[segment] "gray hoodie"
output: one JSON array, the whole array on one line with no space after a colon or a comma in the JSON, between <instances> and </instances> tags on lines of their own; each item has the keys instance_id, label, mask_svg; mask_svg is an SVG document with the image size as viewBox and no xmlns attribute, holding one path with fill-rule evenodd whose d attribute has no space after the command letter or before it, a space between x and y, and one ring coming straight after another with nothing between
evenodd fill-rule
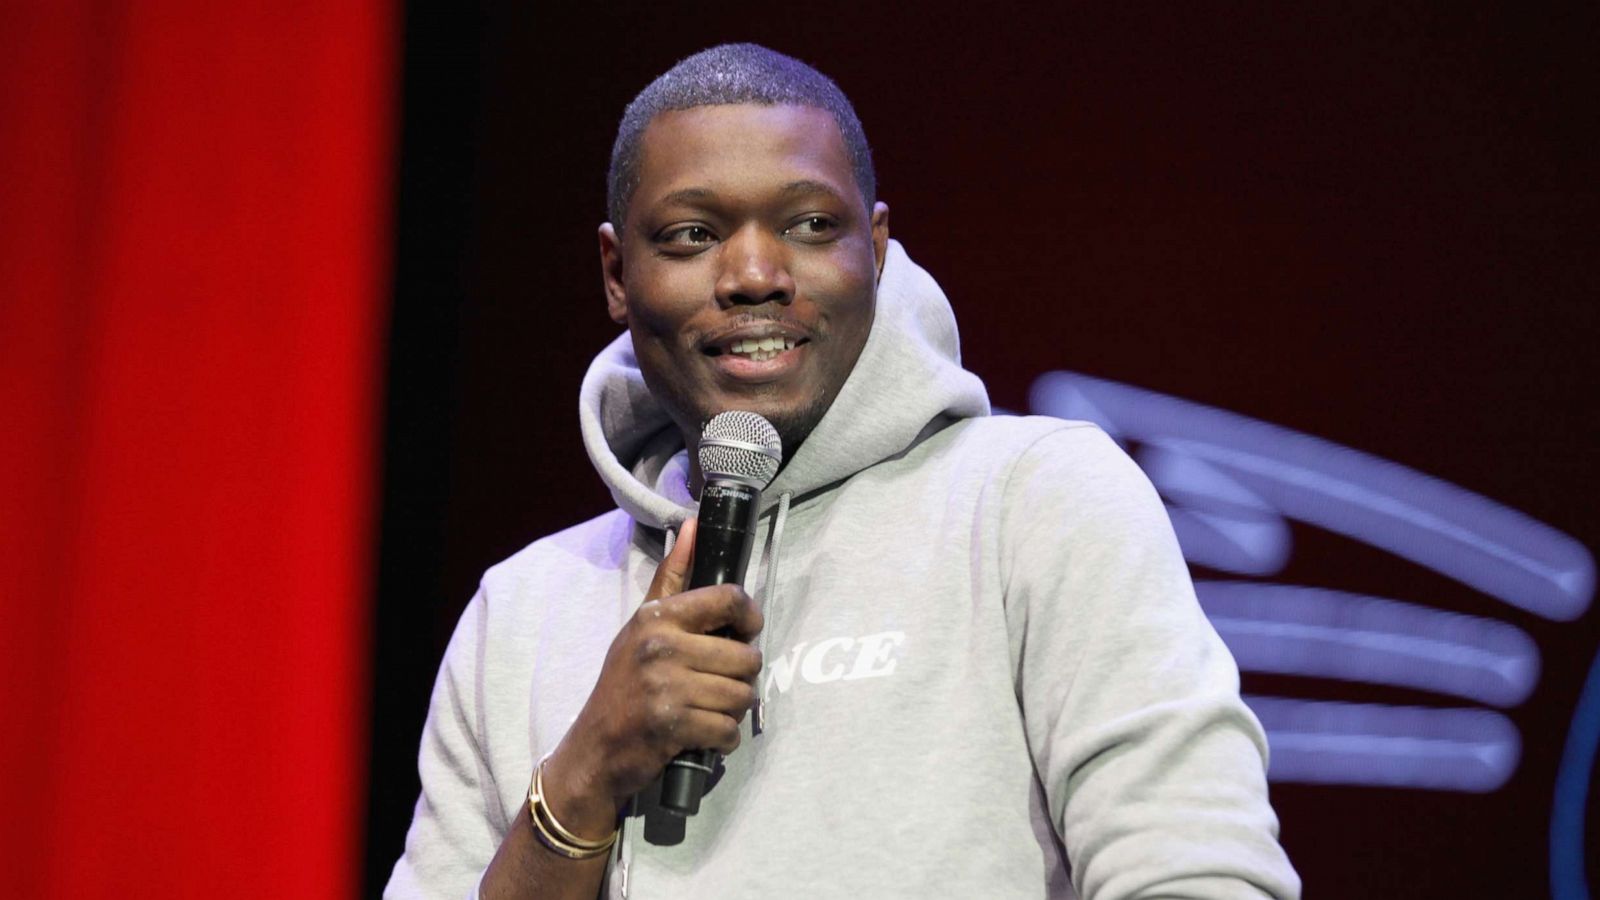
<instances>
[{"instance_id":1,"label":"gray hoodie","mask_svg":"<svg viewBox=\"0 0 1600 900\"><path fill-rule=\"evenodd\" d=\"M1266 747L1259 725L1239 700L1236 666L1201 613L1159 498L1123 452L1093 425L1043 418L990 417L983 384L960 366L954 318L938 285L891 241L868 343L832 407L766 492L749 588L765 613L758 711L677 845L646 841L644 815L628 817L605 886L614 898L1008 898L1072 896L1071 881L1084 899L1299 897L1299 881L1278 844L1264 777ZM461 620L438 676L421 747L422 798L385 897L468 897L523 804L534 763L556 746L588 697L613 636L639 604L672 532L693 511L681 438L645 387L626 334L597 356L582 387L580 414L586 448L621 509L539 541L489 571Z\"/></svg>"}]
</instances>

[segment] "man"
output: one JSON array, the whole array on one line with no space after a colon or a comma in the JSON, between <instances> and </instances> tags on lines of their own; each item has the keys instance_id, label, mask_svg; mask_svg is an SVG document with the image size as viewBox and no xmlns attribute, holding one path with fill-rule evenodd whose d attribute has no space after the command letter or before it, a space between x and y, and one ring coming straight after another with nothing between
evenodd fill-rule
<instances>
[{"instance_id":1,"label":"man","mask_svg":"<svg viewBox=\"0 0 1600 900\"><path fill-rule=\"evenodd\" d=\"M1265 798L1263 734L1238 697L1235 667L1198 608L1161 504L1131 462L1093 426L1047 419L990 418L982 382L959 366L954 320L939 287L889 238L887 206L876 201L870 152L851 106L828 79L799 62L752 45L725 45L684 60L629 105L613 153L609 216L599 239L609 314L628 331L595 359L579 403L586 446L620 509L536 543L490 571L464 615L439 674L421 750L423 796L387 895L519 897L1069 897L1068 872L1084 898L1298 896L1298 881L1275 840L1276 820ZM765 494L750 595L734 585L685 591L701 477L694 451L704 421L729 408L756 411L774 423L784 440L785 464ZM651 836L651 787L678 751L703 747L729 754L700 811L677 836Z\"/></svg>"}]
</instances>

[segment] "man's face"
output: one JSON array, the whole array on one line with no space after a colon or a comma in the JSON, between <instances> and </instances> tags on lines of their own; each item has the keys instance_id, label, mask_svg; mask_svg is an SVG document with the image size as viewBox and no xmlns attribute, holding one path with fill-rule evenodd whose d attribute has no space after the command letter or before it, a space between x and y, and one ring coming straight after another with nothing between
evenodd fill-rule
<instances>
[{"instance_id":1,"label":"man's face","mask_svg":"<svg viewBox=\"0 0 1600 900\"><path fill-rule=\"evenodd\" d=\"M639 180L624 222L602 225L600 239L609 311L613 319L629 328L645 381L692 445L706 419L728 409L748 410L765 416L781 434L787 458L829 407L860 355L873 319L876 283L888 240L888 208L880 203L868 216L838 127L827 111L797 106L723 105L668 112L655 117L642 136Z\"/></svg>"}]
</instances>

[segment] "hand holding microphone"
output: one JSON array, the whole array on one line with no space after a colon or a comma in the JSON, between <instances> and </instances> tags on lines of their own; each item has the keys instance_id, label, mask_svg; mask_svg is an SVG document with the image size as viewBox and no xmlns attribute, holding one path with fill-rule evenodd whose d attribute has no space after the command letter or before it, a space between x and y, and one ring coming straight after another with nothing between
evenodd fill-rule
<instances>
[{"instance_id":1,"label":"hand holding microphone","mask_svg":"<svg viewBox=\"0 0 1600 900\"><path fill-rule=\"evenodd\" d=\"M705 483L699 519L686 522L671 553L661 563L642 604L613 640L596 686L571 729L545 766L547 799L562 821L581 837L600 838L611 831L624 804L659 775L663 778L662 807L684 816L696 813L717 753L731 753L740 742L740 724L753 703L762 657L750 643L762 627L762 615L741 586L753 542L761 491L777 472L780 441L769 422L751 413L723 413L706 426L699 453Z\"/></svg>"},{"instance_id":2,"label":"hand holding microphone","mask_svg":"<svg viewBox=\"0 0 1600 900\"><path fill-rule=\"evenodd\" d=\"M782 458L781 440L775 428L764 418L751 412L731 411L716 415L704 428L697 452L704 483L694 544L694 560L689 589L743 582L754 542L762 492L775 476ZM715 748L690 750L678 754L664 771L660 806L681 817L696 814L715 761ZM735 636L724 629L712 633L721 637Z\"/></svg>"}]
</instances>

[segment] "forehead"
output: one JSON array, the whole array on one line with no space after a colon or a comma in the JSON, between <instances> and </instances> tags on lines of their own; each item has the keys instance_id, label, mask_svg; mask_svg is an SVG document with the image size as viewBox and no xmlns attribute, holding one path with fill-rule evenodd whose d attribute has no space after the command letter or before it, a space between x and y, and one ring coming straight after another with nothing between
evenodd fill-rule
<instances>
[{"instance_id":1,"label":"forehead","mask_svg":"<svg viewBox=\"0 0 1600 900\"><path fill-rule=\"evenodd\" d=\"M646 208L668 195L687 190L707 190L721 197L752 196L795 181L815 181L829 186L845 198L860 195L842 135L833 117L824 110L804 106L742 104L697 107L661 113L650 122L641 138L641 161L634 205Z\"/></svg>"}]
</instances>

